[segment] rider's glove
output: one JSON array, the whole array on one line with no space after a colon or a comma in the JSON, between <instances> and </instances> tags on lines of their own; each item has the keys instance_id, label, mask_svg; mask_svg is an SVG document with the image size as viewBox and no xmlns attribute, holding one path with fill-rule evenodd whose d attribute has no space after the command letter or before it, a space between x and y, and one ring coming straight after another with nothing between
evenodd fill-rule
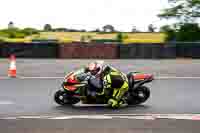
<instances>
[{"instance_id":1,"label":"rider's glove","mask_svg":"<svg viewBox=\"0 0 200 133\"><path fill-rule=\"evenodd\" d=\"M83 73L79 75L78 74L77 79L80 81L85 81L90 79L91 78L91 74L89 73Z\"/></svg>"}]
</instances>

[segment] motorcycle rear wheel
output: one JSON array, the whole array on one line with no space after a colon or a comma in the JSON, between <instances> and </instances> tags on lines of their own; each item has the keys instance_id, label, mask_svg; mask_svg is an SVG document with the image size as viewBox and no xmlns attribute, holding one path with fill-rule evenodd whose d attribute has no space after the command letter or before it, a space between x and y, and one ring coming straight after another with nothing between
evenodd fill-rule
<instances>
[{"instance_id":1,"label":"motorcycle rear wheel","mask_svg":"<svg viewBox=\"0 0 200 133\"><path fill-rule=\"evenodd\" d=\"M133 92L130 92L132 93L128 96L127 103L130 105L136 105L146 102L147 100L150 96L150 89L148 87L144 86L141 86L133 90Z\"/></svg>"}]
</instances>

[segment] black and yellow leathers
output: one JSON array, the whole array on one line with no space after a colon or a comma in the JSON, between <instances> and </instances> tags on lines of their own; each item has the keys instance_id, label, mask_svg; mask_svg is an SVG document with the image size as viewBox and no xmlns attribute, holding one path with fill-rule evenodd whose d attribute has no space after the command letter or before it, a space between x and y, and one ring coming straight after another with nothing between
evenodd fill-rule
<instances>
[{"instance_id":1,"label":"black and yellow leathers","mask_svg":"<svg viewBox=\"0 0 200 133\"><path fill-rule=\"evenodd\" d=\"M119 107L122 99L124 95L128 90L129 86L128 85L128 80L125 74L116 69L112 67L107 65L102 72L103 85L103 89L102 94L104 94L106 90L112 90L112 96L111 94L109 101L108 99L108 104L112 107Z\"/></svg>"}]
</instances>

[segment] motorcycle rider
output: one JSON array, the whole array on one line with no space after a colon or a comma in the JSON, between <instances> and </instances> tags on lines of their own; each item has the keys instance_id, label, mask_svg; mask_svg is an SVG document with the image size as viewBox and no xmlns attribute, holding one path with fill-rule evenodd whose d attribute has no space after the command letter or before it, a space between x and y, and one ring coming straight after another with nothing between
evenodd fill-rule
<instances>
[{"instance_id":1,"label":"motorcycle rider","mask_svg":"<svg viewBox=\"0 0 200 133\"><path fill-rule=\"evenodd\" d=\"M90 84L92 84L96 90L97 94L102 95L106 95L108 90L112 92L112 95L110 96L108 102L107 100L108 105L114 108L115 108L119 107L122 102L122 98L124 95L128 90L128 80L125 74L121 72L113 67L109 65L104 64L104 62L98 61L97 61L89 63L84 69L84 72L87 73L92 76L89 79ZM99 92L101 93L98 93Z\"/></svg>"}]
</instances>

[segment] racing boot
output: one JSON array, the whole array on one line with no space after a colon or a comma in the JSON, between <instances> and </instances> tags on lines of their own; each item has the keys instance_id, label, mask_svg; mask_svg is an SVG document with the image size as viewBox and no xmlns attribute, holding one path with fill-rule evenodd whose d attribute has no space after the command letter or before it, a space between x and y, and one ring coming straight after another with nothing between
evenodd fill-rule
<instances>
[{"instance_id":1,"label":"racing boot","mask_svg":"<svg viewBox=\"0 0 200 133\"><path fill-rule=\"evenodd\" d=\"M108 103L109 107L115 108L119 108L119 104L117 100L111 98L111 99L108 100Z\"/></svg>"}]
</instances>

